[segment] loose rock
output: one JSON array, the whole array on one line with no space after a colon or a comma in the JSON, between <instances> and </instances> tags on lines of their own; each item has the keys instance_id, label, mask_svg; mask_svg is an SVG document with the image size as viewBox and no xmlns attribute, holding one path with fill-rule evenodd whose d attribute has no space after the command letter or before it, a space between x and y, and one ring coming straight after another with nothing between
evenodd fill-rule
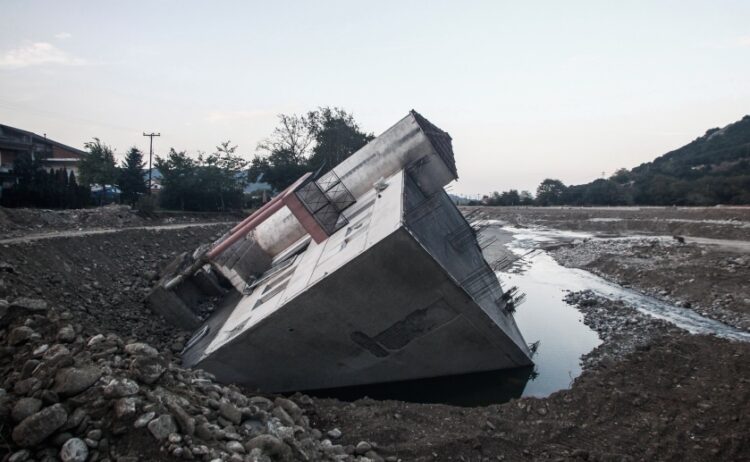
<instances>
[{"instance_id":1,"label":"loose rock","mask_svg":"<svg viewBox=\"0 0 750 462\"><path fill-rule=\"evenodd\" d=\"M26 447L34 446L42 441L52 434L66 422L68 415L64 407L60 404L55 404L40 411L26 418L15 427L12 433L13 441L21 446Z\"/></svg>"},{"instance_id":2,"label":"loose rock","mask_svg":"<svg viewBox=\"0 0 750 462\"><path fill-rule=\"evenodd\" d=\"M42 407L43 403L40 399L24 397L17 401L13 407L11 415L14 421L19 422L39 411Z\"/></svg>"},{"instance_id":3,"label":"loose rock","mask_svg":"<svg viewBox=\"0 0 750 462\"><path fill-rule=\"evenodd\" d=\"M84 441L78 438L71 438L64 443L60 452L60 457L63 462L84 462L87 460L89 453L88 447Z\"/></svg>"},{"instance_id":4,"label":"loose rock","mask_svg":"<svg viewBox=\"0 0 750 462\"><path fill-rule=\"evenodd\" d=\"M149 423L148 428L152 435L158 440L163 440L169 437L170 434L178 431L177 425L173 417L168 414L163 414Z\"/></svg>"},{"instance_id":5,"label":"loose rock","mask_svg":"<svg viewBox=\"0 0 750 462\"><path fill-rule=\"evenodd\" d=\"M62 396L74 396L88 389L101 377L102 373L100 369L94 366L82 368L68 368L62 369L56 374L55 379L54 391Z\"/></svg>"}]
</instances>

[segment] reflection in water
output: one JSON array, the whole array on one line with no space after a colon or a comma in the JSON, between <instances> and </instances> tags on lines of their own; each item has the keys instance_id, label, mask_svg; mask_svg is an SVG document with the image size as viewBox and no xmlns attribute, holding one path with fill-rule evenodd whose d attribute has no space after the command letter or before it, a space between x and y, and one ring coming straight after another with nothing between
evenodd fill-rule
<instances>
[{"instance_id":1,"label":"reflection in water","mask_svg":"<svg viewBox=\"0 0 750 462\"><path fill-rule=\"evenodd\" d=\"M527 382L535 373L533 367L523 367L514 369L476 373L444 377L367 385L321 390L308 391L307 394L323 398L334 398L346 401L351 401L366 397L381 400L396 400L423 403L442 403L463 406L479 406L500 403L521 397Z\"/></svg>"},{"instance_id":2,"label":"reflection in water","mask_svg":"<svg viewBox=\"0 0 750 462\"><path fill-rule=\"evenodd\" d=\"M589 352L601 343L597 333L583 323L583 316L577 309L563 301L566 291L571 289L571 281L566 277L565 268L560 267L546 252L538 252L527 256L512 267L497 274L505 291L514 285L527 296L514 315L517 324L527 343L540 342L534 358L537 377L528 383L523 392L523 396L543 397L561 389L568 388L573 380L581 373L580 357ZM481 231L497 238L498 245L485 249L488 260L498 259L509 248L519 256L527 254L529 249L538 247L538 243L529 241L531 234L523 233L511 234L497 227L489 227Z\"/></svg>"}]
</instances>

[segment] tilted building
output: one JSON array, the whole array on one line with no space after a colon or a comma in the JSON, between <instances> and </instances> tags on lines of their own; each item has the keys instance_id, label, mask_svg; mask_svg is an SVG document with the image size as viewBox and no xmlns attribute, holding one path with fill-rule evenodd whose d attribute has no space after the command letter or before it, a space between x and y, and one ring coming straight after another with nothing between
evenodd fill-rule
<instances>
[{"instance_id":1,"label":"tilted building","mask_svg":"<svg viewBox=\"0 0 750 462\"><path fill-rule=\"evenodd\" d=\"M182 355L184 364L213 372L221 381L240 383L267 391L306 390L432 377L531 365L530 354L495 275L483 257L473 229L442 188L457 177L450 136L414 111L318 180L305 176L259 211L162 280L149 299L153 309L178 323L197 329ZM225 293L223 306L200 326L195 307L202 293ZM229 288L226 294L217 281Z\"/></svg>"}]
</instances>

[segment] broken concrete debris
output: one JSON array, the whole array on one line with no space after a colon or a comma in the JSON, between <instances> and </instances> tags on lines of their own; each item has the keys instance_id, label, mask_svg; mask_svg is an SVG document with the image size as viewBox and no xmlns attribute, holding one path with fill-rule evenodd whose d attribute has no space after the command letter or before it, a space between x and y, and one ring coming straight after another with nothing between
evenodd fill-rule
<instances>
[{"instance_id":1,"label":"broken concrete debris","mask_svg":"<svg viewBox=\"0 0 750 462\"><path fill-rule=\"evenodd\" d=\"M175 259L146 299L153 310L176 325L195 331L183 352L184 364L211 372L222 382L241 384L267 391L305 390L432 377L531 365L530 353L492 268L484 260L473 229L442 188L457 177L451 137L413 110L407 116L320 178L308 173L216 241ZM207 318L200 311L201 299L222 296L222 306Z\"/></svg>"}]
</instances>

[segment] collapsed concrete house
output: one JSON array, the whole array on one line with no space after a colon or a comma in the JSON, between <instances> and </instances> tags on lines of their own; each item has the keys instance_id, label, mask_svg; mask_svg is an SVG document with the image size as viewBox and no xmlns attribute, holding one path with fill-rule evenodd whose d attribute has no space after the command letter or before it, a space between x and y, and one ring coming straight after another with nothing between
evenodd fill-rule
<instances>
[{"instance_id":1,"label":"collapsed concrete house","mask_svg":"<svg viewBox=\"0 0 750 462\"><path fill-rule=\"evenodd\" d=\"M414 111L319 179L307 174L216 242L176 262L149 296L150 307L181 326L197 330L183 352L183 363L213 372L222 381L239 383L269 391L307 390L442 376L531 365L530 354L495 275L483 256L474 231L442 188L457 177L450 136ZM201 325L197 313L200 298L205 295L222 295L225 303Z\"/></svg>"}]
</instances>

